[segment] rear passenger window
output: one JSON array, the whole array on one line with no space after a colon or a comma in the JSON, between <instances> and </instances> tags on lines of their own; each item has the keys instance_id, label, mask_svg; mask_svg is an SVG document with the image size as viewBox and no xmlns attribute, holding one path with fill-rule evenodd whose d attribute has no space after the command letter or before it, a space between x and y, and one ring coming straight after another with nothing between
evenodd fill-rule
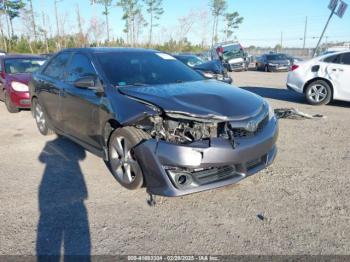
<instances>
[{"instance_id":1,"label":"rear passenger window","mask_svg":"<svg viewBox=\"0 0 350 262\"><path fill-rule=\"evenodd\" d=\"M329 63L336 63L336 64L340 63L340 55L334 55L329 57L328 57L324 59L324 62Z\"/></svg>"},{"instance_id":2,"label":"rear passenger window","mask_svg":"<svg viewBox=\"0 0 350 262\"><path fill-rule=\"evenodd\" d=\"M51 77L55 79L62 79L63 75L63 73L70 57L70 53L64 53L60 54L54 58L53 59L46 68L43 73L45 75Z\"/></svg>"},{"instance_id":3,"label":"rear passenger window","mask_svg":"<svg viewBox=\"0 0 350 262\"><path fill-rule=\"evenodd\" d=\"M350 65L350 53L347 53L343 54L342 58L342 62L341 63L346 65Z\"/></svg>"}]
</instances>

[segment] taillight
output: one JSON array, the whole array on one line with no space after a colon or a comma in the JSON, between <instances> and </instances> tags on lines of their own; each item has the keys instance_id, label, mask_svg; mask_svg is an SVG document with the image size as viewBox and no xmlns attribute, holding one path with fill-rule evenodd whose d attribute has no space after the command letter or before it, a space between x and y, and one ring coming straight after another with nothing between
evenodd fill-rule
<instances>
[{"instance_id":1,"label":"taillight","mask_svg":"<svg viewBox=\"0 0 350 262\"><path fill-rule=\"evenodd\" d=\"M291 70L292 71L294 71L300 67L297 65L292 65Z\"/></svg>"}]
</instances>

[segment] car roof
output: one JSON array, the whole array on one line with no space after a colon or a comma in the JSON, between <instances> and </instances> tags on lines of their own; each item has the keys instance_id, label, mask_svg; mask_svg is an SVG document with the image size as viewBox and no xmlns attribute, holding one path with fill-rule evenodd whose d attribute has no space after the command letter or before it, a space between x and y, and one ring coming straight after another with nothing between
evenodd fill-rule
<instances>
[{"instance_id":1,"label":"car roof","mask_svg":"<svg viewBox=\"0 0 350 262\"><path fill-rule=\"evenodd\" d=\"M74 48L64 49L60 51L63 52L75 52L94 53L98 53L123 52L141 52L143 53L148 52L152 53L156 52L160 52L162 51L152 50L154 49L136 48L116 47L92 47L94 48L88 47L90 48Z\"/></svg>"},{"instance_id":2,"label":"car roof","mask_svg":"<svg viewBox=\"0 0 350 262\"><path fill-rule=\"evenodd\" d=\"M325 58L337 55L348 53L350 53L350 50L345 50L347 51L339 51L326 54L325 54L317 57L320 58Z\"/></svg>"}]
</instances>

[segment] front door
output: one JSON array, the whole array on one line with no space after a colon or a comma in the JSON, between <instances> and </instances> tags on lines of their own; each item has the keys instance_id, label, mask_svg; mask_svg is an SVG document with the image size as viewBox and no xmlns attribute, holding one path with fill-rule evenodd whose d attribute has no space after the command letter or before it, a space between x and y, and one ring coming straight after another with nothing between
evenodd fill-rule
<instances>
[{"instance_id":1,"label":"front door","mask_svg":"<svg viewBox=\"0 0 350 262\"><path fill-rule=\"evenodd\" d=\"M100 103L102 98L93 90L79 88L74 85L75 81L83 77L90 76L98 76L91 60L86 54L76 53L73 56L67 68L65 80L65 85L63 94L61 98L62 100L62 123L65 132L84 142L89 144L95 148L100 149L102 139L99 135L99 129L100 125L99 120Z\"/></svg>"}]
</instances>

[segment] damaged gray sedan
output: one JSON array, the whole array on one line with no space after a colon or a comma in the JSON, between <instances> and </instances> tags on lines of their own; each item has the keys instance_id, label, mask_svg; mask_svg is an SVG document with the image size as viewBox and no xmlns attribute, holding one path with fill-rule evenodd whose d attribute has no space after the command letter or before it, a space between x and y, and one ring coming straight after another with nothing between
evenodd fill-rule
<instances>
[{"instance_id":1,"label":"damaged gray sedan","mask_svg":"<svg viewBox=\"0 0 350 262\"><path fill-rule=\"evenodd\" d=\"M278 124L274 114L266 101L254 94L215 80L208 80L171 56L157 51L141 49L89 48L85 49L68 49L57 54L40 70L34 74L30 87L33 114L40 132L44 135L55 132L71 139L105 160L112 174L120 184L129 189L135 189L145 186L150 194L168 196L178 196L211 189L235 183L262 170L272 163L276 155L276 142L278 134Z\"/></svg>"}]
</instances>

